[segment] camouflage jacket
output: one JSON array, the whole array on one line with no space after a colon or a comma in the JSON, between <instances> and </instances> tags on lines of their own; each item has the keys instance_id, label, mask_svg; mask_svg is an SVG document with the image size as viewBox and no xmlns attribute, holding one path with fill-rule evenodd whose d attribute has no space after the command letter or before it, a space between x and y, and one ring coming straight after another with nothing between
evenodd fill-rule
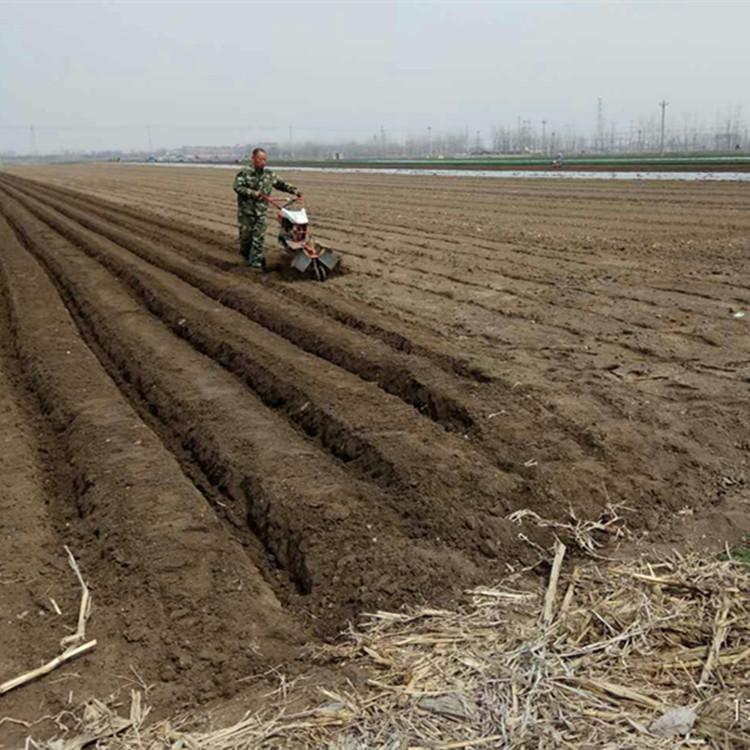
<instances>
[{"instance_id":1,"label":"camouflage jacket","mask_svg":"<svg viewBox=\"0 0 750 750\"><path fill-rule=\"evenodd\" d=\"M292 194L297 193L297 188L279 178L270 169L257 170L251 166L242 168L237 174L234 181L234 190L237 195L238 205L238 217L250 215L254 216L260 213L265 215L266 203L260 199L260 195L269 196L274 188Z\"/></svg>"}]
</instances>

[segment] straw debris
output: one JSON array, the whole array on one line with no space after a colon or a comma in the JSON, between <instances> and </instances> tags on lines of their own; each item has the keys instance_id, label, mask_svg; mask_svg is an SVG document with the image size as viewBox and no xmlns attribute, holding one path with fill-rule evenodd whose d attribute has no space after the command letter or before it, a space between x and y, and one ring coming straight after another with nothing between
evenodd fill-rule
<instances>
[{"instance_id":1,"label":"straw debris","mask_svg":"<svg viewBox=\"0 0 750 750\"><path fill-rule=\"evenodd\" d=\"M72 553L68 547L64 546L71 567L81 587L82 591L76 630L74 634L63 637L60 642L62 653L41 666L18 676L0 683L0 696L25 685L53 671L62 665L92 650L97 644L96 639L86 642L86 625L91 612L91 599L90 592L77 563ZM58 613L60 607L51 599Z\"/></svg>"},{"instance_id":2,"label":"straw debris","mask_svg":"<svg viewBox=\"0 0 750 750\"><path fill-rule=\"evenodd\" d=\"M558 544L551 576L542 584L511 578L500 586L469 591L464 606L454 611L428 609L370 614L337 645L325 646L314 655L319 662L355 664L369 675L369 682L359 689L321 690L316 705L301 713L278 707L255 714L232 726L210 731L190 731L189 723L145 722L147 712L140 707L120 722L103 722L99 706L95 726L88 726L83 714L77 736L100 736L89 746L114 750L233 750L241 748L328 748L332 750L494 748L596 748L602 750L680 747L750 748L750 567L729 560L717 561L676 555L652 564L641 562L578 565L569 573L563 565L565 548ZM67 750L83 746L72 737L65 744L37 746Z\"/></svg>"}]
</instances>

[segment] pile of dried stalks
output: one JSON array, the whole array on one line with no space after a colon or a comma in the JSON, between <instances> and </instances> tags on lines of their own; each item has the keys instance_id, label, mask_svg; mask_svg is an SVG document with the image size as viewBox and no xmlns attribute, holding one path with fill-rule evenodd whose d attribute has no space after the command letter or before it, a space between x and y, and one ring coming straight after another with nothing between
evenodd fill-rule
<instances>
[{"instance_id":1,"label":"pile of dried stalks","mask_svg":"<svg viewBox=\"0 0 750 750\"><path fill-rule=\"evenodd\" d=\"M90 704L74 739L37 747L71 750L89 745L118 750L274 748L401 749L410 748L644 748L694 746L750 749L750 567L737 562L675 556L657 563L587 563L567 571L563 565L565 548L558 543L548 584L533 591L512 580L497 588L473 590L461 611L423 609L406 614L384 613L371 614L338 645L317 653L316 659L354 663L371 676L364 689L335 693L321 689L321 704L307 712L292 714L282 708L249 717L232 727L200 733L166 722L148 723L138 701L128 718L118 718L101 704Z\"/></svg>"}]
</instances>

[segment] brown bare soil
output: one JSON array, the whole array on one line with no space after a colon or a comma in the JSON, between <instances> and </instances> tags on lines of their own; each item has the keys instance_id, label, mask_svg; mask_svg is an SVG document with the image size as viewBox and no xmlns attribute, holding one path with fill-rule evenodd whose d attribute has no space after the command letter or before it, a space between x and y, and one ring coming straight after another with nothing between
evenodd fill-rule
<instances>
[{"instance_id":1,"label":"brown bare soil","mask_svg":"<svg viewBox=\"0 0 750 750\"><path fill-rule=\"evenodd\" d=\"M448 604L468 586L487 583L537 560L534 545L550 546L552 531L508 520L515 510L530 509L546 519L596 518L618 504L636 543L720 546L739 540L750 527L748 491L750 364L750 185L737 184L550 182L302 173L288 176L304 190L317 236L341 252L347 272L322 284L252 274L238 263L231 171L90 165L16 169L0 174L0 432L3 491L0 497L0 682L55 656L59 639L74 624L79 592L62 546L69 545L90 583L95 604L90 629L101 645L67 670L2 698L0 714L27 720L63 709L74 691L76 701L136 678L155 686L152 701L166 708L238 694L252 677L279 663L303 671L305 643L332 637L362 611L417 603Z\"/></svg>"}]
</instances>

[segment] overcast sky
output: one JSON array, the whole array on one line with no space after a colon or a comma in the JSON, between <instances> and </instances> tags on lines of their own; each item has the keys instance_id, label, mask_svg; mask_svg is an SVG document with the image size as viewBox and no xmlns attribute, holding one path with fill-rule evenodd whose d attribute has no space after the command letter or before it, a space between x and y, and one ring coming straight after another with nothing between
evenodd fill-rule
<instances>
[{"instance_id":1,"label":"overcast sky","mask_svg":"<svg viewBox=\"0 0 750 750\"><path fill-rule=\"evenodd\" d=\"M658 115L658 101L668 99L669 122L682 125L688 113L711 125L732 106L750 118L750 2L703 2L418 3L414 2L197 3L7 3L0 5L0 150L29 151L33 123L39 151L86 148L147 148L149 124L154 148L188 144L227 144L286 139L291 124L295 140L365 137L383 127L391 136L467 128L488 133L492 125L513 125L520 117L561 129L569 123L590 133L595 127L598 96L603 98L606 118L626 130L630 121Z\"/></svg>"}]
</instances>

